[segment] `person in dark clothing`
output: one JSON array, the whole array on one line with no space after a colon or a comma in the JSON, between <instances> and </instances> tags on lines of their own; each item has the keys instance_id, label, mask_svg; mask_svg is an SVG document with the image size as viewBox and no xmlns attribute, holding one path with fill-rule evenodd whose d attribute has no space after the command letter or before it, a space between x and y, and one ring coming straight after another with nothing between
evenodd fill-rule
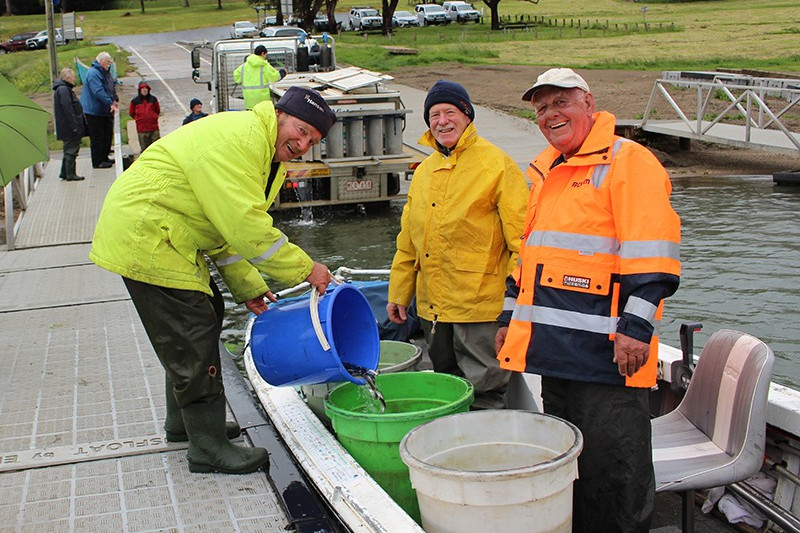
<instances>
[{"instance_id":1,"label":"person in dark clothing","mask_svg":"<svg viewBox=\"0 0 800 533\"><path fill-rule=\"evenodd\" d=\"M145 81L141 81L138 86L138 95L132 99L129 106L129 115L135 120L141 152L143 151L151 144L160 138L158 119L160 112L160 106L157 98L151 94L151 88Z\"/></svg>"},{"instance_id":2,"label":"person in dark clothing","mask_svg":"<svg viewBox=\"0 0 800 533\"><path fill-rule=\"evenodd\" d=\"M185 117L182 123L184 125L194 121L201 118L208 116L207 113L202 112L202 102L198 99L195 98L190 101L190 105L191 113Z\"/></svg>"},{"instance_id":3,"label":"person in dark clothing","mask_svg":"<svg viewBox=\"0 0 800 533\"><path fill-rule=\"evenodd\" d=\"M87 121L92 161L93 168L110 168L114 164L108 157L111 150L111 143L113 135L113 118L118 109L117 102L118 98L114 88L114 82L109 71L113 58L106 52L100 52L87 73L80 99Z\"/></svg>"},{"instance_id":4,"label":"person in dark clothing","mask_svg":"<svg viewBox=\"0 0 800 533\"><path fill-rule=\"evenodd\" d=\"M54 114L57 139L63 141L63 150L62 163L59 178L68 181L79 181L85 178L76 174L76 159L80 148L81 138L86 135L86 121L81 104L73 91L75 80L75 72L70 68L63 68L60 73L60 79L53 84L54 98Z\"/></svg>"}]
</instances>

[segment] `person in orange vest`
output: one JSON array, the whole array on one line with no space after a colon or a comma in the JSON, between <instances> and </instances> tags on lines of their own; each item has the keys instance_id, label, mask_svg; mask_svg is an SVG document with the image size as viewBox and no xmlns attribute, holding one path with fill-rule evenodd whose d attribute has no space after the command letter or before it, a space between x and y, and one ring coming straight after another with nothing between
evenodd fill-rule
<instances>
[{"instance_id":1,"label":"person in orange vest","mask_svg":"<svg viewBox=\"0 0 800 533\"><path fill-rule=\"evenodd\" d=\"M664 299L678 290L680 271L680 220L670 204L671 183L667 172L651 152L639 144L615 135L615 117L607 112L595 112L595 100L585 80L571 69L558 68L545 71L521 98L534 106L539 127L551 145L535 158L526 172L532 182L519 263L509 279L495 343L501 368L542 375L543 411L574 423L583 433L584 449L578 460L579 477L574 486L573 532L648 532L653 507L655 482L652 461L648 392L656 384L658 333Z\"/></svg>"},{"instance_id":2,"label":"person in orange vest","mask_svg":"<svg viewBox=\"0 0 800 533\"><path fill-rule=\"evenodd\" d=\"M523 224L528 187L521 170L507 154L478 135L474 120L475 113L467 91L458 83L440 79L429 91L424 103L424 119L429 129L418 142L434 150L415 171L401 219L401 226L390 276L387 311L389 319L398 324L405 323L411 299L416 295L417 306L434 371L465 377L473 384L475 393L472 409L505 408L505 394L511 373L500 369L495 356L494 341L498 326L495 320L502 309L502 293L506 277L516 264Z\"/></svg>"}]
</instances>

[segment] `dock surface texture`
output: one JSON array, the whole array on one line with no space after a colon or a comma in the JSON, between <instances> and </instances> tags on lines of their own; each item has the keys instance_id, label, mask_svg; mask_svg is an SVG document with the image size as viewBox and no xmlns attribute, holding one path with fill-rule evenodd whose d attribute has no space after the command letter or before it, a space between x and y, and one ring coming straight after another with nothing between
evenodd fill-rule
<instances>
[{"instance_id":1,"label":"dock surface texture","mask_svg":"<svg viewBox=\"0 0 800 533\"><path fill-rule=\"evenodd\" d=\"M264 471L247 475L191 474L186 459L186 443L166 443L162 427L165 414L164 372L153 351L120 277L97 267L88 260L91 238L105 196L115 177L114 169L92 170L86 148L78 161L78 174L87 177L81 182L59 180L60 154L54 154L22 220L15 251L0 250L0 336L3 340L3 371L0 375L0 533L45 532L251 531L282 532L289 522Z\"/></svg>"}]
</instances>

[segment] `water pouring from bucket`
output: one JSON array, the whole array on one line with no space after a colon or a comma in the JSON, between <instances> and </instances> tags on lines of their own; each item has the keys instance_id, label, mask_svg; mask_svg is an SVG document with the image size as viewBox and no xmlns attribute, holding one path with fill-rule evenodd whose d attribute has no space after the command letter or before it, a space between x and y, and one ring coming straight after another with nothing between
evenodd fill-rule
<instances>
[{"instance_id":1,"label":"water pouring from bucket","mask_svg":"<svg viewBox=\"0 0 800 533\"><path fill-rule=\"evenodd\" d=\"M354 286L342 283L320 295L314 291L310 300L299 300L283 305L274 305L255 319L251 333L251 350L256 368L265 381L274 386L308 385L331 382L349 381L363 386L367 381L364 375L355 375L350 369L363 369L365 375L377 369L380 355L379 337L376 319L366 297Z\"/></svg>"}]
</instances>

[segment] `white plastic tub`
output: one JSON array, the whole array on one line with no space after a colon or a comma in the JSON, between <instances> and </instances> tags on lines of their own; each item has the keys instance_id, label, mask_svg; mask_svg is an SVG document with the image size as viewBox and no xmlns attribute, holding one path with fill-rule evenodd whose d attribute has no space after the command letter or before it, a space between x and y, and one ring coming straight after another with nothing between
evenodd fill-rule
<instances>
[{"instance_id":1,"label":"white plastic tub","mask_svg":"<svg viewBox=\"0 0 800 533\"><path fill-rule=\"evenodd\" d=\"M484 533L489 532L518 533L570 532L572 517L572 485L577 476L577 458L582 449L583 441L580 431L572 424L553 416L525 411L505 410L485 410L452 415L434 420L411 430L399 445L401 458L409 468L412 486L416 490L424 529L428 533Z\"/></svg>"}]
</instances>

